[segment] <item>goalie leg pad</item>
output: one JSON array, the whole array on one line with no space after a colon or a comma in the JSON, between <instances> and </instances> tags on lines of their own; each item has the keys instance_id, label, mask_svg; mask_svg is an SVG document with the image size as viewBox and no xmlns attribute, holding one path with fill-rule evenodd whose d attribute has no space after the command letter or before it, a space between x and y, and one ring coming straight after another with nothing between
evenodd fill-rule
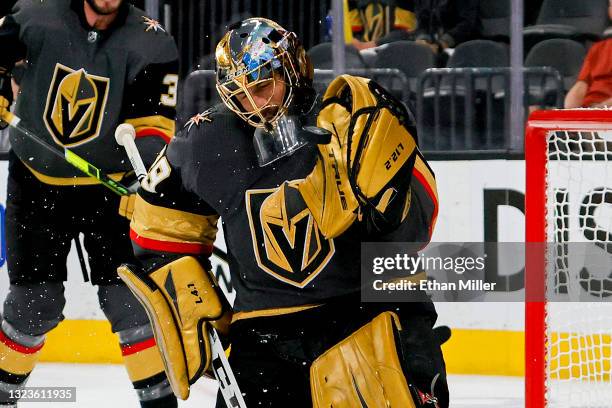
<instances>
[{"instance_id":1,"label":"goalie leg pad","mask_svg":"<svg viewBox=\"0 0 612 408\"><path fill-rule=\"evenodd\" d=\"M341 408L366 407L373 408L387 408L392 407L413 408L417 407L412 396L401 366L395 342L401 328L397 315L391 312L384 312L316 359L310 370L313 407L318 408L328 407Z\"/></svg>"},{"instance_id":2,"label":"goalie leg pad","mask_svg":"<svg viewBox=\"0 0 612 408\"><path fill-rule=\"evenodd\" d=\"M148 274L131 269L126 264L117 269L120 276L143 305L149 316L169 381L176 396L185 400L189 395L189 385L194 383L210 366L211 358L211 348L207 332L209 323L220 329L228 324L230 318L229 307L213 280L194 257L182 257Z\"/></svg>"}]
</instances>

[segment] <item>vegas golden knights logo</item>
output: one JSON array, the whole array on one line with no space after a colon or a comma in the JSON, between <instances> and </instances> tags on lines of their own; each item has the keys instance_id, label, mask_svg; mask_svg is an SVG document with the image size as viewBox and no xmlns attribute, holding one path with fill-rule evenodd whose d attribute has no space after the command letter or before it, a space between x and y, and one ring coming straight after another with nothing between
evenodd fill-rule
<instances>
[{"instance_id":1,"label":"vegas golden knights logo","mask_svg":"<svg viewBox=\"0 0 612 408\"><path fill-rule=\"evenodd\" d=\"M309 209L303 204L288 210L286 202L303 203L302 199L296 200L289 196L295 194L299 195L298 189L288 183L285 188L250 190L246 192L247 211L256 260L260 268L277 279L294 286L302 288L312 281L328 263L335 251L333 239L325 239L313 217Z\"/></svg>"},{"instance_id":2,"label":"vegas golden knights logo","mask_svg":"<svg viewBox=\"0 0 612 408\"><path fill-rule=\"evenodd\" d=\"M56 64L54 75L48 93L44 116L44 120L47 128L58 144L65 146L74 146L85 142L98 136L101 128L103 115L108 95L109 82L108 78L87 74L83 68L76 71L60 64Z\"/></svg>"}]
</instances>

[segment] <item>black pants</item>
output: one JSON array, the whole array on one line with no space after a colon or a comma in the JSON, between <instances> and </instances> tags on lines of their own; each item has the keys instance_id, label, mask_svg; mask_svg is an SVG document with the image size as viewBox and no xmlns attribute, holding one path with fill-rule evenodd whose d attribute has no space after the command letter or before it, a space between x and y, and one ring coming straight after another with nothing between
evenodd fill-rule
<instances>
[{"instance_id":1,"label":"black pants","mask_svg":"<svg viewBox=\"0 0 612 408\"><path fill-rule=\"evenodd\" d=\"M230 336L232 347L229 361L245 399L247 406L280 408L284 407L301 408L312 407L309 372L311 364L317 357L384 311L395 311L400 317L404 328L401 340L407 379L421 390L429 393L431 382L436 374L440 374L435 390L441 407L448 407L448 392L444 362L439 344L433 335L432 328L436 318L432 303L378 304L360 304L356 302L335 302L330 304L301 312L273 317L252 318L235 322L231 327ZM217 400L217 408L226 407L220 395Z\"/></svg>"},{"instance_id":2,"label":"black pants","mask_svg":"<svg viewBox=\"0 0 612 408\"><path fill-rule=\"evenodd\" d=\"M84 233L84 244L88 254L92 284L116 284L121 282L115 270L122 263L135 262L129 237L129 221L118 214L120 197L102 185L86 186L55 186L44 184L37 179L11 151L9 158L9 173L7 191L6 226L7 242L7 264L11 284L66 281L66 259L70 249L72 239L80 233Z\"/></svg>"}]
</instances>

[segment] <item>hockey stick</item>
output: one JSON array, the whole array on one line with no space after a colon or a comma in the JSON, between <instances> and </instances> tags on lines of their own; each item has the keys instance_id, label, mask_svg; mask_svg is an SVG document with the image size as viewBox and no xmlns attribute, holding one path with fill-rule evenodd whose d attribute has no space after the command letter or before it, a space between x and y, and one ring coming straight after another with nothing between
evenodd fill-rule
<instances>
[{"instance_id":1,"label":"hockey stick","mask_svg":"<svg viewBox=\"0 0 612 408\"><path fill-rule=\"evenodd\" d=\"M127 123L123 123L116 128L115 133L115 139L118 144L124 148L137 177L138 181L141 182L147 176L147 170L137 149L135 142L136 133L134 127Z\"/></svg>"},{"instance_id":2,"label":"hockey stick","mask_svg":"<svg viewBox=\"0 0 612 408\"><path fill-rule=\"evenodd\" d=\"M26 128L20 123L21 119L12 113L7 111L0 118L2 120L51 153L61 158L85 174L94 178L102 184L114 192L119 195L127 195L131 193L128 188L122 184L112 179L102 171L67 148L63 148L63 152L42 139Z\"/></svg>"},{"instance_id":3,"label":"hockey stick","mask_svg":"<svg viewBox=\"0 0 612 408\"><path fill-rule=\"evenodd\" d=\"M232 370L217 332L212 326L208 326L208 333L212 355L212 370L219 384L219 389L228 408L246 408L246 404L239 388ZM142 181L146 175L146 170L134 141L135 137L135 131L134 127L128 124L123 124L118 126L115 132L115 138L118 144L123 146L137 176L139 181Z\"/></svg>"},{"instance_id":4,"label":"hockey stick","mask_svg":"<svg viewBox=\"0 0 612 408\"><path fill-rule=\"evenodd\" d=\"M98 180L102 184L117 194L122 196L131 194L131 191L124 185L119 182L115 181L105 174L99 169L70 150L65 147L62 152L57 148L46 142L21 124L21 119L11 112L6 112L0 119L22 133L30 139L38 144L46 150L66 161L73 166L85 174ZM134 168L139 168L140 172L136 172L137 177L140 182L146 175L146 169L139 155L128 155L128 158L132 161L134 156L140 159L140 163L131 163ZM228 258L226 253L217 247L213 247L213 254L222 261L228 263ZM123 126L132 127L122 123L117 130ZM136 149L135 143L132 143ZM121 136L122 139L126 136Z\"/></svg>"}]
</instances>

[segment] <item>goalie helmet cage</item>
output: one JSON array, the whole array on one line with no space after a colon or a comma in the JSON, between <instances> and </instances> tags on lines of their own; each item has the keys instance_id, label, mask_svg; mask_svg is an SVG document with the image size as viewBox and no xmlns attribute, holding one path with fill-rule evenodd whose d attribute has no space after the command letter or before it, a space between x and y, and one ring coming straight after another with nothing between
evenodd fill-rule
<instances>
[{"instance_id":1,"label":"goalie helmet cage","mask_svg":"<svg viewBox=\"0 0 612 408\"><path fill-rule=\"evenodd\" d=\"M612 302L577 302L585 298L579 291L590 284L579 281L585 277L580 273L576 274L569 266L579 258L568 253L569 241L594 242L609 253L603 256L612 256L612 139L612 110L578 109L566 110L538 111L531 115L527 124L525 144L526 174L526 233L525 296L525 404L527 408L559 407L612 407L612 371L610 365L612 345ZM608 268L608 275L598 279L600 286L593 286L601 298L612 294L605 284L612 284L611 274L612 268ZM565 301L550 301L552 294L564 293ZM592 223L594 212L605 217ZM591 216L591 222L583 222L586 216ZM558 290L564 284L566 289Z\"/></svg>"}]
</instances>

